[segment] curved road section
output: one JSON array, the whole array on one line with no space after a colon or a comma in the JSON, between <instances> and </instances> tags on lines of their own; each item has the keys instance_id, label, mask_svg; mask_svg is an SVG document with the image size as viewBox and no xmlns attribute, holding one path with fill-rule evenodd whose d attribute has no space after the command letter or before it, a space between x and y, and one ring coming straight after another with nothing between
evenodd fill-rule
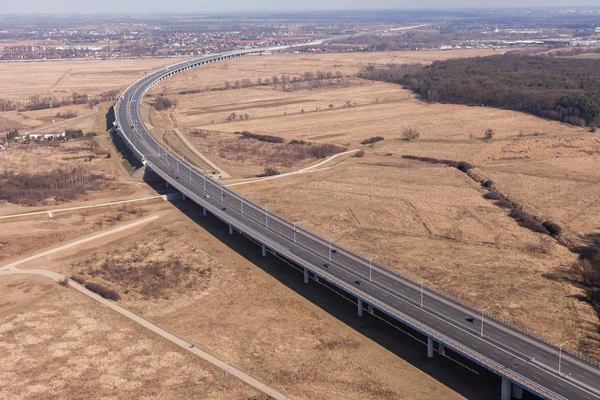
<instances>
[{"instance_id":1,"label":"curved road section","mask_svg":"<svg viewBox=\"0 0 600 400\"><path fill-rule=\"evenodd\" d=\"M229 225L230 232L239 231L263 247L263 255L268 251L285 258L304 269L305 283L311 278L326 281L357 298L359 316L365 307L367 311L386 314L422 333L428 338L428 355L433 357L433 347L436 342L440 353L447 347L502 377L501 399L521 398L523 389L547 399L600 399L600 364L583 356L570 353L518 328L472 308L383 266L373 264L368 260L317 235L252 202L178 158L154 138L143 123L140 111L140 103L146 91L166 78L194 67L227 59L261 53L272 49L262 48L216 54L183 62L149 74L127 88L115 105L117 131L138 158L177 190Z\"/></svg>"}]
</instances>

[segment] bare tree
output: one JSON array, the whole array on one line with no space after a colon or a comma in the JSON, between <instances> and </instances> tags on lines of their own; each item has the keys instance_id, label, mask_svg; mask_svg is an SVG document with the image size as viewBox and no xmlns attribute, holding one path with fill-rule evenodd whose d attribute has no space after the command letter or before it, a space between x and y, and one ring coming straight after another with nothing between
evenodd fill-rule
<instances>
[{"instance_id":1,"label":"bare tree","mask_svg":"<svg viewBox=\"0 0 600 400\"><path fill-rule=\"evenodd\" d=\"M494 137L495 133L492 129L488 128L485 132L484 135L484 139L485 141L489 141Z\"/></svg>"},{"instance_id":2,"label":"bare tree","mask_svg":"<svg viewBox=\"0 0 600 400\"><path fill-rule=\"evenodd\" d=\"M94 152L100 147L98 142L94 139L90 139L86 141L86 144L90 151L90 152Z\"/></svg>"},{"instance_id":3,"label":"bare tree","mask_svg":"<svg viewBox=\"0 0 600 400\"><path fill-rule=\"evenodd\" d=\"M420 134L416 129L412 128L408 128L403 131L403 139L409 141L415 139L417 139L420 135Z\"/></svg>"}]
</instances>

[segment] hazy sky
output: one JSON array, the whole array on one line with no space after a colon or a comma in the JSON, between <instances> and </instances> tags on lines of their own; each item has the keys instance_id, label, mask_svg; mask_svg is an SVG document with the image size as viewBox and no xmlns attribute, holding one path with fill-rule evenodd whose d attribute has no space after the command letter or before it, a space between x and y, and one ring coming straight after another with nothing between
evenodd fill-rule
<instances>
[{"instance_id":1,"label":"hazy sky","mask_svg":"<svg viewBox=\"0 0 600 400\"><path fill-rule=\"evenodd\" d=\"M1 0L0 13L108 13L131 12L199 12L273 11L359 9L446 8L469 7L543 7L562 6L566 7L585 6L596 6L600 5L599 0L457 0L450 2L439 0L336 0L305 0L301 1L269 0L169 0L105 0L97 1L65 0Z\"/></svg>"}]
</instances>

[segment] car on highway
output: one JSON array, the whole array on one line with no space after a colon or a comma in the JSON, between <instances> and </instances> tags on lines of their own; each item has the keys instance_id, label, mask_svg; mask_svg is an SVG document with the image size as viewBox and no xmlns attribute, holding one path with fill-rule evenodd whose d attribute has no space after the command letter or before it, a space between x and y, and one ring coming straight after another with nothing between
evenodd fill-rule
<instances>
[{"instance_id":1,"label":"car on highway","mask_svg":"<svg viewBox=\"0 0 600 400\"><path fill-rule=\"evenodd\" d=\"M326 263L324 264L323 265L324 268L329 268L330 266L330 264Z\"/></svg>"}]
</instances>

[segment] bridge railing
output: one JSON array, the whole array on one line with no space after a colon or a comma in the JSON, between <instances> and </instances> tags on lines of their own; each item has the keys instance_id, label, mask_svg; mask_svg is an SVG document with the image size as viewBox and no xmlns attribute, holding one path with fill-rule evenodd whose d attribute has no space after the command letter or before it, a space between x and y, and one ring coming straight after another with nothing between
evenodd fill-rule
<instances>
[{"instance_id":1,"label":"bridge railing","mask_svg":"<svg viewBox=\"0 0 600 400\"><path fill-rule=\"evenodd\" d=\"M554 344L545 338L532 332L525 328L492 314L486 315L486 317L491 320L522 334L534 340L551 348L558 354L559 350ZM361 256L339 246L335 244L335 247L350 256L359 260L365 265L372 264L373 268L377 268L415 285L419 286L422 283L405 274L377 262L373 262ZM286 225L307 237L313 239L315 238L320 240L324 246L331 241L312 232L298 224L289 221L271 211L267 217L281 224ZM433 293L462 307L474 313L480 313L479 309L457 297L443 292L431 286L427 286L424 290ZM580 361L596 368L600 368L600 362L578 352L567 349L562 349L563 354L573 357L576 361ZM190 67L201 65L205 63L213 62L217 57L205 57L196 61L189 62L185 67L170 71L169 75L182 71ZM168 150L163 146L148 132L146 126L141 126L140 129L145 130L146 136L153 141L152 151L163 151L168 154ZM126 143L133 151L141 157L145 157L137 148L136 143L127 138ZM244 204L248 206L254 207L259 210L264 210L265 208L249 199L244 198ZM165 74L160 74L159 71L152 81L152 85L163 79ZM222 189L230 195L241 196L231 189L225 186ZM147 85L142 93L142 97L149 89L151 85ZM126 89L126 94L135 84ZM187 161L176 160L187 165ZM194 174L201 175L199 172L194 170ZM142 80L135 83L142 83L143 79ZM123 136L127 136L123 131ZM211 182L217 182L212 179ZM516 352L515 348L511 350Z\"/></svg>"}]
</instances>

